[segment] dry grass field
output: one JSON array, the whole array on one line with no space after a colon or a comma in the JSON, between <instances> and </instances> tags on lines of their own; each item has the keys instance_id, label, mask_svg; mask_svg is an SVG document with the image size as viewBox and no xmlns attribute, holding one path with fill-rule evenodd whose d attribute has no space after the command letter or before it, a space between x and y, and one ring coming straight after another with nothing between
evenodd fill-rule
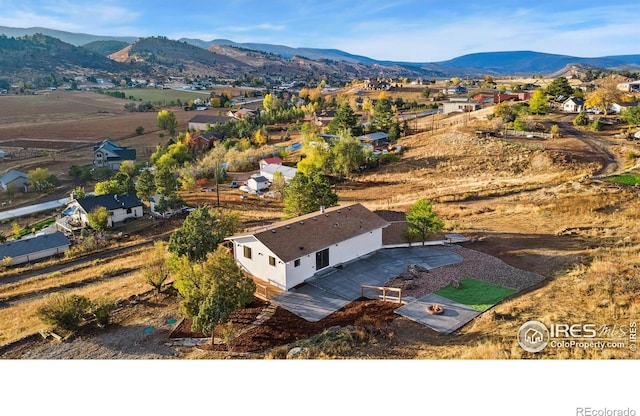
<instances>
[{"instance_id":1,"label":"dry grass field","mask_svg":"<svg viewBox=\"0 0 640 416\"><path fill-rule=\"evenodd\" d=\"M638 358L638 354L627 349L549 349L537 354L527 353L518 346L516 335L519 326L529 320L605 325L626 325L638 316L640 301L640 216L638 189L597 179L592 176L603 168L601 155L578 138L566 135L559 139L542 140L479 138L472 133L484 125L488 109L473 114L419 119L422 129L432 130L404 138L400 142L404 150L401 160L352 177L335 187L342 202L360 202L371 209L403 211L418 198L427 198L433 201L448 230L461 233L473 240L466 247L496 256L512 266L546 276L545 282L494 307L452 336L441 336L403 318L394 319L376 339L357 351L342 351L342 357L397 358L439 359L570 358ZM125 144L145 146L158 140L158 133L124 139L138 124L153 129L156 114L124 113L118 106L122 101L96 95L95 99L105 100L104 107L93 112L86 105L76 108L75 119L53 121L57 140L84 138L79 129L68 135L58 126L80 124L97 137L123 138ZM146 255L142 252L137 255L113 259L65 276L65 282L91 281L77 292L92 297L101 294L122 298L148 290L136 270ZM0 310L0 344L42 328L32 313L43 300L35 299ZM280 217L281 203L258 198L241 200L238 191L225 189L221 196L221 206L240 212L246 222L272 221ZM618 171L633 166L624 156L629 150L640 151L637 145L612 139L604 132L599 139L615 160L612 164ZM49 289L59 283L60 276L48 276L13 286L0 287L0 298ZM18 118L0 128L2 140L43 136L19 133ZM184 195L187 202L216 204L215 193L196 192ZM179 352L179 358L220 358L220 352L190 350ZM176 313L176 306L159 301L158 317ZM122 269L128 270L120 277L109 279L97 278ZM193 113L176 112L183 126ZM69 164L61 156L55 161L50 163ZM129 320L138 324L142 318L131 315ZM46 132L45 126L34 127L35 131ZM55 94L50 96L30 99L55 99ZM254 358L274 356L267 352Z\"/></svg>"}]
</instances>

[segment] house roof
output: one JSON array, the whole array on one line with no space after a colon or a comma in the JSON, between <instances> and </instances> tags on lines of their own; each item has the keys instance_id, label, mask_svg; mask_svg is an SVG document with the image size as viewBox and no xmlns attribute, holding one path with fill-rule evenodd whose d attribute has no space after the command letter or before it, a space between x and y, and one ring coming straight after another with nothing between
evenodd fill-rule
<instances>
[{"instance_id":1,"label":"house roof","mask_svg":"<svg viewBox=\"0 0 640 416\"><path fill-rule=\"evenodd\" d=\"M584 104L584 100L582 98L576 97L570 97L562 104L565 104L571 101L572 102L576 105L582 105Z\"/></svg>"},{"instance_id":2,"label":"house roof","mask_svg":"<svg viewBox=\"0 0 640 416\"><path fill-rule=\"evenodd\" d=\"M0 177L0 182L6 184L11 182L19 178L23 178L27 180L28 176L26 173L19 171L15 170L11 170L7 172L7 173Z\"/></svg>"},{"instance_id":3,"label":"house roof","mask_svg":"<svg viewBox=\"0 0 640 416\"><path fill-rule=\"evenodd\" d=\"M366 135L358 136L357 138L362 141L375 141L384 139L388 139L388 134L384 132L375 132Z\"/></svg>"},{"instance_id":4,"label":"house roof","mask_svg":"<svg viewBox=\"0 0 640 416\"><path fill-rule=\"evenodd\" d=\"M197 137L200 137L206 140L222 140L223 138L223 134L219 132L212 130L213 131L206 132L198 135Z\"/></svg>"},{"instance_id":5,"label":"house roof","mask_svg":"<svg viewBox=\"0 0 640 416\"><path fill-rule=\"evenodd\" d=\"M265 173L270 174L274 174L277 172L281 172L285 178L293 178L297 172L297 169L292 167L281 165L271 164L265 166L261 168L260 172L264 175Z\"/></svg>"},{"instance_id":6,"label":"house roof","mask_svg":"<svg viewBox=\"0 0 640 416\"><path fill-rule=\"evenodd\" d=\"M374 230L386 227L389 223L359 203L347 206L342 206L326 209L324 213L319 211L277 223L266 228L263 227L256 231L229 237L230 241L240 237L253 236L267 247L285 263L310 254L360 235L368 233Z\"/></svg>"},{"instance_id":7,"label":"house roof","mask_svg":"<svg viewBox=\"0 0 640 416\"><path fill-rule=\"evenodd\" d=\"M206 115L200 114L202 115L197 115L190 119L187 123L204 123L204 124L208 123L212 125L218 123L223 123L234 119L230 117L224 116L216 116Z\"/></svg>"},{"instance_id":8,"label":"house roof","mask_svg":"<svg viewBox=\"0 0 640 416\"><path fill-rule=\"evenodd\" d=\"M249 180L253 180L258 183L263 182L268 182L268 179L263 176L259 175L261 176L256 176L249 178Z\"/></svg>"},{"instance_id":9,"label":"house roof","mask_svg":"<svg viewBox=\"0 0 640 416\"><path fill-rule=\"evenodd\" d=\"M108 160L136 160L136 149L129 149L125 147L120 146L107 139L102 142L94 146L94 153L99 150L102 149L106 150L117 155L117 157L108 157Z\"/></svg>"},{"instance_id":10,"label":"house roof","mask_svg":"<svg viewBox=\"0 0 640 416\"><path fill-rule=\"evenodd\" d=\"M268 165L272 164L281 165L283 162L281 158L277 157L268 157L270 158L266 158L262 159L262 162L264 162Z\"/></svg>"},{"instance_id":11,"label":"house roof","mask_svg":"<svg viewBox=\"0 0 640 416\"><path fill-rule=\"evenodd\" d=\"M13 258L50 249L71 244L63 232L57 232L52 234L47 234L35 237L12 241L4 244L0 245L0 258L10 257Z\"/></svg>"},{"instance_id":12,"label":"house roof","mask_svg":"<svg viewBox=\"0 0 640 416\"><path fill-rule=\"evenodd\" d=\"M109 210L114 210L120 208L128 209L133 207L142 206L142 202L136 195L132 194L125 195L105 194L106 195L91 196L75 200L87 214L88 213L99 207L104 207Z\"/></svg>"}]
</instances>

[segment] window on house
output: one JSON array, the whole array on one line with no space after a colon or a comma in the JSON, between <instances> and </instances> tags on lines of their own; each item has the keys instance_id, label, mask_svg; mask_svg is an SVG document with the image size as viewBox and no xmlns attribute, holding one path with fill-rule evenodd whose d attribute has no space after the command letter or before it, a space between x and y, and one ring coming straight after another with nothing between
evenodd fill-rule
<instances>
[{"instance_id":1,"label":"window on house","mask_svg":"<svg viewBox=\"0 0 640 416\"><path fill-rule=\"evenodd\" d=\"M251 259L252 257L252 252L251 247L245 246L243 246L244 256L246 258Z\"/></svg>"},{"instance_id":2,"label":"window on house","mask_svg":"<svg viewBox=\"0 0 640 416\"><path fill-rule=\"evenodd\" d=\"M300 265L300 259L296 259L294 262L294 267L299 267Z\"/></svg>"},{"instance_id":3,"label":"window on house","mask_svg":"<svg viewBox=\"0 0 640 416\"><path fill-rule=\"evenodd\" d=\"M126 212L127 214L131 214L132 213L132 209L130 208L128 208Z\"/></svg>"},{"instance_id":4,"label":"window on house","mask_svg":"<svg viewBox=\"0 0 640 416\"><path fill-rule=\"evenodd\" d=\"M272 266L276 266L276 260L273 256L269 256L269 264Z\"/></svg>"},{"instance_id":5,"label":"window on house","mask_svg":"<svg viewBox=\"0 0 640 416\"><path fill-rule=\"evenodd\" d=\"M319 270L328 266L329 264L329 248L316 252L316 270Z\"/></svg>"}]
</instances>

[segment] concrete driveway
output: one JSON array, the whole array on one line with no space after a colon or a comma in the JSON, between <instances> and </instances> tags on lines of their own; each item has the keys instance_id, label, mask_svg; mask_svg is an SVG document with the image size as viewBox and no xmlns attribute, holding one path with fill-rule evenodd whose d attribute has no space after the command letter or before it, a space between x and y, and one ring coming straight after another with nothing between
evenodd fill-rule
<instances>
[{"instance_id":1,"label":"concrete driveway","mask_svg":"<svg viewBox=\"0 0 640 416\"><path fill-rule=\"evenodd\" d=\"M300 287L283 293L272 298L273 302L308 321L315 322L320 320L353 301L361 296L361 285L381 286L393 278L406 271L406 266L410 264L416 264L428 269L459 263L463 260L461 256L445 247L438 246L382 249L371 254L343 265L317 274Z\"/></svg>"}]
</instances>

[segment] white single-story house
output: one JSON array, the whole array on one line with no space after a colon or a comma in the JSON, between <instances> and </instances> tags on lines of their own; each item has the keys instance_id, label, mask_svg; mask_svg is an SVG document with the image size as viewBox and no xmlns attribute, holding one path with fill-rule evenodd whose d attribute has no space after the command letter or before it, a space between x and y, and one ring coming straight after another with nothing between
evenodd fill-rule
<instances>
[{"instance_id":1,"label":"white single-story house","mask_svg":"<svg viewBox=\"0 0 640 416\"><path fill-rule=\"evenodd\" d=\"M287 183L292 180L297 172L297 168L282 165L270 164L260 168L260 175L266 178L269 182L273 182L274 176L276 172L280 172L283 176L286 184Z\"/></svg>"},{"instance_id":2,"label":"white single-story house","mask_svg":"<svg viewBox=\"0 0 640 416\"><path fill-rule=\"evenodd\" d=\"M631 109L637 106L637 103L633 102L628 102L630 103L612 103L610 107L610 111L615 114L620 114L627 110Z\"/></svg>"},{"instance_id":3,"label":"white single-story house","mask_svg":"<svg viewBox=\"0 0 640 416\"><path fill-rule=\"evenodd\" d=\"M577 97L570 97L562 103L562 111L572 113L578 113L584 111L585 107L584 106L584 99Z\"/></svg>"},{"instance_id":4,"label":"white single-story house","mask_svg":"<svg viewBox=\"0 0 640 416\"><path fill-rule=\"evenodd\" d=\"M25 191L27 190L28 182L28 177L27 173L15 170L9 170L7 173L0 177L0 187L5 191L11 187L16 190Z\"/></svg>"},{"instance_id":5,"label":"white single-story house","mask_svg":"<svg viewBox=\"0 0 640 416\"><path fill-rule=\"evenodd\" d=\"M112 227L117 224L125 222L130 219L134 219L143 217L143 202L134 194L124 195L108 194L89 197L71 200L62 214L69 217L72 223L77 223L85 226L89 224L87 214L100 207L105 207L109 212L108 227Z\"/></svg>"},{"instance_id":6,"label":"white single-story house","mask_svg":"<svg viewBox=\"0 0 640 416\"><path fill-rule=\"evenodd\" d=\"M478 110L482 107L479 102L472 100L468 98L452 98L447 102L442 102L442 113L447 114L455 112L469 112Z\"/></svg>"},{"instance_id":7,"label":"white single-story house","mask_svg":"<svg viewBox=\"0 0 640 416\"><path fill-rule=\"evenodd\" d=\"M255 191L260 191L264 189L267 189L270 185L270 183L266 177L260 175L258 176L253 176L247 180L247 186L250 190Z\"/></svg>"},{"instance_id":8,"label":"white single-story house","mask_svg":"<svg viewBox=\"0 0 640 416\"><path fill-rule=\"evenodd\" d=\"M284 290L288 290L302 283L318 272L340 265L369 254L382 248L382 229L390 225L386 221L359 203L347 206L339 206L283 221L254 231L235 235L226 239L232 243L234 257L243 270L254 277Z\"/></svg>"},{"instance_id":9,"label":"white single-story house","mask_svg":"<svg viewBox=\"0 0 640 416\"><path fill-rule=\"evenodd\" d=\"M70 242L62 232L54 232L56 233L40 235L35 237L22 239L8 242L0 245L0 259L11 258L10 265L15 265L29 262L61 254L68 250L70 246Z\"/></svg>"}]
</instances>

